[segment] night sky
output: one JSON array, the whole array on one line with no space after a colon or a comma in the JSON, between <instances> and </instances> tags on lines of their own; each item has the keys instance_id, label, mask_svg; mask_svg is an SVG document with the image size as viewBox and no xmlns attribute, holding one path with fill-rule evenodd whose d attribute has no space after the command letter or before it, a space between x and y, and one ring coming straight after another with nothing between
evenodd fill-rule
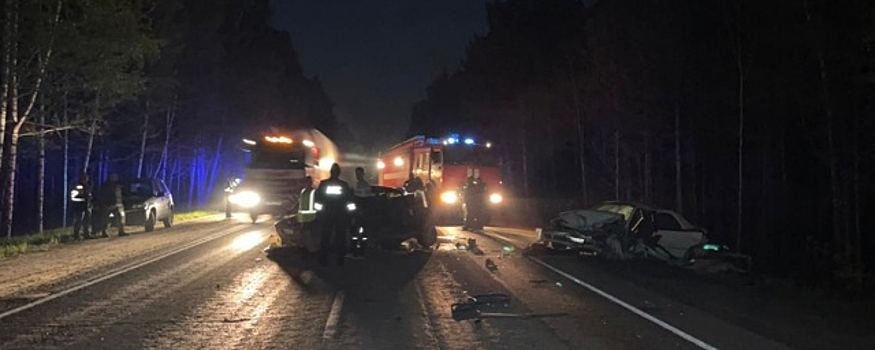
<instances>
[{"instance_id":1,"label":"night sky","mask_svg":"<svg viewBox=\"0 0 875 350\"><path fill-rule=\"evenodd\" d=\"M468 43L475 35L486 32L485 1L469 0L416 1L404 0L330 0L326 1L280 0L273 2L275 28L289 32L306 75L318 76L335 105L335 113L366 146L382 146L400 141L407 129L412 105L425 96L425 88L432 79L443 70L452 71L457 67Z\"/></svg>"}]
</instances>

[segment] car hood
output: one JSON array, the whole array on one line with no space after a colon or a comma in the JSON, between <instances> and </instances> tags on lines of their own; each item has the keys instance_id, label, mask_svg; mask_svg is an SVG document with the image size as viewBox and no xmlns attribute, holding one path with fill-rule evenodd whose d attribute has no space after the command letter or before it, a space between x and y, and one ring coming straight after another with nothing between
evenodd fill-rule
<instances>
[{"instance_id":1,"label":"car hood","mask_svg":"<svg viewBox=\"0 0 875 350\"><path fill-rule=\"evenodd\" d=\"M573 210L560 213L550 221L550 225L551 229L569 229L582 232L595 230L607 225L619 222L623 219L622 215L610 212L591 210Z\"/></svg>"},{"instance_id":2,"label":"car hood","mask_svg":"<svg viewBox=\"0 0 875 350\"><path fill-rule=\"evenodd\" d=\"M136 204L144 204L153 197L141 196L131 196L124 199L123 202L124 203L126 207L130 207Z\"/></svg>"}]
</instances>

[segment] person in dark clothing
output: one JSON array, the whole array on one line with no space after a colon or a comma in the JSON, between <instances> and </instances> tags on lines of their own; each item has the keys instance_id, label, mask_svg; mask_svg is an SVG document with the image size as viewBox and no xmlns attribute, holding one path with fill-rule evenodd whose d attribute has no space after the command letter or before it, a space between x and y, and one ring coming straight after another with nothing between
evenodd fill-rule
<instances>
[{"instance_id":1,"label":"person in dark clothing","mask_svg":"<svg viewBox=\"0 0 875 350\"><path fill-rule=\"evenodd\" d=\"M464 230L478 230L483 228L484 213L486 204L486 185L479 175L479 169L474 169L472 176L469 176L463 189L464 211Z\"/></svg>"},{"instance_id":2,"label":"person in dark clothing","mask_svg":"<svg viewBox=\"0 0 875 350\"><path fill-rule=\"evenodd\" d=\"M404 190L409 193L413 193L416 191L422 191L425 189L422 180L418 177L415 176L413 172L409 172L409 177L403 185Z\"/></svg>"},{"instance_id":3,"label":"person in dark clothing","mask_svg":"<svg viewBox=\"0 0 875 350\"><path fill-rule=\"evenodd\" d=\"M347 183L339 179L341 171L339 165L335 163L331 168L329 178L322 181L316 191L315 208L318 212L317 217L321 230L319 260L323 266L327 265L329 254L335 253L338 265L343 267L346 253L350 214L357 209L352 197L352 191Z\"/></svg>"},{"instance_id":4,"label":"person in dark clothing","mask_svg":"<svg viewBox=\"0 0 875 350\"><path fill-rule=\"evenodd\" d=\"M99 199L99 203L101 206L101 214L103 220L112 213L112 225L118 227L119 231L119 236L127 236L124 230L125 224L125 212L121 185L117 174L110 174L108 181L102 184ZM107 230L109 222L102 225L102 237L108 237Z\"/></svg>"},{"instance_id":5,"label":"person in dark clothing","mask_svg":"<svg viewBox=\"0 0 875 350\"><path fill-rule=\"evenodd\" d=\"M78 240L90 236L89 231L93 206L92 190L87 172L82 172L79 180L74 186L70 194L71 208L73 220L73 232L74 238Z\"/></svg>"},{"instance_id":6,"label":"person in dark clothing","mask_svg":"<svg viewBox=\"0 0 875 350\"><path fill-rule=\"evenodd\" d=\"M363 258L367 245L368 239L367 235L373 228L372 222L374 214L373 202L375 194L373 190L373 186L366 181L364 169L358 166L355 170L356 181L357 180L354 190L354 198L357 208L353 216L353 222L351 236L352 241L351 243L352 257L358 259Z\"/></svg>"},{"instance_id":7,"label":"person in dark clothing","mask_svg":"<svg viewBox=\"0 0 875 350\"><path fill-rule=\"evenodd\" d=\"M226 179L225 184L224 192L225 206L225 218L232 218L231 208L232 209L230 198L230 196L234 193L237 183L233 177L229 175Z\"/></svg>"}]
</instances>

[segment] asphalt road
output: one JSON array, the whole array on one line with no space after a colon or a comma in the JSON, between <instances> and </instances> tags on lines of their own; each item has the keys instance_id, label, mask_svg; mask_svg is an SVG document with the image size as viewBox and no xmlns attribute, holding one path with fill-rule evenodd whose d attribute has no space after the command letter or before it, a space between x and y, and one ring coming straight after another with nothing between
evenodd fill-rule
<instances>
[{"instance_id":1,"label":"asphalt road","mask_svg":"<svg viewBox=\"0 0 875 350\"><path fill-rule=\"evenodd\" d=\"M534 237L530 231L489 227L484 234L473 234L449 227L439 229L443 244L433 251L396 251L372 250L364 261L347 259L344 267L320 267L294 252L265 253L270 224L249 224L241 220L211 220L174 228L161 234L185 236L184 241L130 255L115 263L81 273L59 282L0 296L0 349L457 349L783 349L783 345L615 277L579 268L580 263L563 256L535 260L522 256L519 249ZM453 320L451 305L485 293L501 293L509 295L510 303L484 307L482 320ZM139 234L105 243L108 247L136 244ZM461 245L469 238L477 239L477 249Z\"/></svg>"}]
</instances>

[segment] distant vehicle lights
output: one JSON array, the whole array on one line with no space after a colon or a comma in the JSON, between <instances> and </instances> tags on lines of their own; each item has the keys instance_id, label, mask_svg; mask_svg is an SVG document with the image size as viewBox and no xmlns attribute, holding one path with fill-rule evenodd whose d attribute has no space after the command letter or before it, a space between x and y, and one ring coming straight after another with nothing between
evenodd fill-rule
<instances>
[{"instance_id":1,"label":"distant vehicle lights","mask_svg":"<svg viewBox=\"0 0 875 350\"><path fill-rule=\"evenodd\" d=\"M494 193L490 195L489 199L491 203L496 204L500 203L503 201L503 197L501 194L497 193Z\"/></svg>"},{"instance_id":2,"label":"distant vehicle lights","mask_svg":"<svg viewBox=\"0 0 875 350\"><path fill-rule=\"evenodd\" d=\"M442 193L440 197L443 202L449 204L453 204L457 202L459 198L458 194L454 191L450 190L452 191L447 191L443 193Z\"/></svg>"},{"instance_id":3,"label":"distant vehicle lights","mask_svg":"<svg viewBox=\"0 0 875 350\"><path fill-rule=\"evenodd\" d=\"M315 145L316 144L312 141L308 140L303 140L302 143L305 147L314 147Z\"/></svg>"},{"instance_id":4,"label":"distant vehicle lights","mask_svg":"<svg viewBox=\"0 0 875 350\"><path fill-rule=\"evenodd\" d=\"M273 143L279 143L290 144L294 141L293 140L285 136L266 136L264 137L265 141Z\"/></svg>"},{"instance_id":5,"label":"distant vehicle lights","mask_svg":"<svg viewBox=\"0 0 875 350\"><path fill-rule=\"evenodd\" d=\"M258 193L251 191L245 191L233 194L229 197L229 201L233 204L237 205L243 208L251 208L256 206L260 203L261 199L260 195Z\"/></svg>"},{"instance_id":6,"label":"distant vehicle lights","mask_svg":"<svg viewBox=\"0 0 875 350\"><path fill-rule=\"evenodd\" d=\"M381 160L379 160L376 165L378 169L384 169L386 166L386 164Z\"/></svg>"},{"instance_id":7,"label":"distant vehicle lights","mask_svg":"<svg viewBox=\"0 0 875 350\"><path fill-rule=\"evenodd\" d=\"M464 144L467 145L474 145L475 143L474 139L472 138L467 138L464 140Z\"/></svg>"}]
</instances>

